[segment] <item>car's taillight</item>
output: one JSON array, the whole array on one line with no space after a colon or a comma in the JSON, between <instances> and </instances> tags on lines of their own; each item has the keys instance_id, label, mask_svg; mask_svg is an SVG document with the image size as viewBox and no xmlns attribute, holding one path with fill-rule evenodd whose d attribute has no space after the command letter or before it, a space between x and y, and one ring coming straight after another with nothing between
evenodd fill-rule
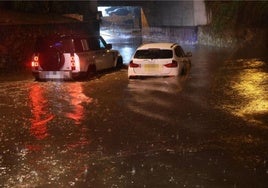
<instances>
[{"instance_id":1,"label":"car's taillight","mask_svg":"<svg viewBox=\"0 0 268 188\"><path fill-rule=\"evenodd\" d=\"M75 62L75 58L74 55L71 55L71 63L70 61L71 65L71 70L76 70Z\"/></svg>"},{"instance_id":2,"label":"car's taillight","mask_svg":"<svg viewBox=\"0 0 268 188\"><path fill-rule=\"evenodd\" d=\"M31 65L33 66L31 67L37 70L39 66L39 56L38 55L34 55L33 60Z\"/></svg>"},{"instance_id":3,"label":"car's taillight","mask_svg":"<svg viewBox=\"0 0 268 188\"><path fill-rule=\"evenodd\" d=\"M129 66L130 67L135 68L140 67L140 64L137 64L132 61L130 61Z\"/></svg>"},{"instance_id":4,"label":"car's taillight","mask_svg":"<svg viewBox=\"0 0 268 188\"><path fill-rule=\"evenodd\" d=\"M179 66L178 65L177 61L173 60L171 61L173 62L163 65L166 67L171 68Z\"/></svg>"}]
</instances>

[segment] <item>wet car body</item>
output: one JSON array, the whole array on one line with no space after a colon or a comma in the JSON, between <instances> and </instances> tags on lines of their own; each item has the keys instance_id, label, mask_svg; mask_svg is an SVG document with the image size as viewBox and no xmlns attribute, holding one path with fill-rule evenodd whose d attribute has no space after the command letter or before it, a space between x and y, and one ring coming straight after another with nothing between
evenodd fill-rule
<instances>
[{"instance_id":1,"label":"wet car body","mask_svg":"<svg viewBox=\"0 0 268 188\"><path fill-rule=\"evenodd\" d=\"M186 67L192 63L189 58L192 54L190 53L185 54L181 46L175 43L147 43L149 44L144 44L138 47L131 60L128 67L128 77L133 78L139 76L177 76L181 74L185 71Z\"/></svg>"},{"instance_id":2,"label":"wet car body","mask_svg":"<svg viewBox=\"0 0 268 188\"><path fill-rule=\"evenodd\" d=\"M112 50L112 45L107 43L101 36L76 36L72 35L68 36L63 35L61 36L49 37L41 38L37 39L35 47L35 51L32 58L32 73L36 80L41 80L58 79L69 80L81 78L85 78L89 76L93 73L104 70L121 66L123 62L122 58L119 52L115 50Z\"/></svg>"}]
</instances>

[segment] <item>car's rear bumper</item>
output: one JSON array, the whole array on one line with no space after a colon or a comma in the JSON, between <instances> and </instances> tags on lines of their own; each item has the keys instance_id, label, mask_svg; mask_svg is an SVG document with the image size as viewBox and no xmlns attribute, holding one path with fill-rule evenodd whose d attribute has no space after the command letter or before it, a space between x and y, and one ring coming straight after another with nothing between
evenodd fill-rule
<instances>
[{"instance_id":1,"label":"car's rear bumper","mask_svg":"<svg viewBox=\"0 0 268 188\"><path fill-rule=\"evenodd\" d=\"M128 78L135 77L141 77L139 76L143 77L150 76L148 77L156 76L154 77L171 76L176 76L180 75L178 73L178 69L170 69L170 71L169 72L165 71L161 72L149 72L137 71L136 72L134 68L129 68L128 71Z\"/></svg>"},{"instance_id":2,"label":"car's rear bumper","mask_svg":"<svg viewBox=\"0 0 268 188\"><path fill-rule=\"evenodd\" d=\"M82 73L80 72L64 71L33 71L32 73L36 80L72 80L77 78L81 76Z\"/></svg>"}]
</instances>

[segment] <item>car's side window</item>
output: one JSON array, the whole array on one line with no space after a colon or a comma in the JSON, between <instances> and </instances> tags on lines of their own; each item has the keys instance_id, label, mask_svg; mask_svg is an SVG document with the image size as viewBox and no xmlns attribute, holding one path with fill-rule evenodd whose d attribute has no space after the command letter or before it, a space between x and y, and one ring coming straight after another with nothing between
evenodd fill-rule
<instances>
[{"instance_id":1,"label":"car's side window","mask_svg":"<svg viewBox=\"0 0 268 188\"><path fill-rule=\"evenodd\" d=\"M105 49L105 45L101 39L100 38L98 39L99 43L101 49Z\"/></svg>"},{"instance_id":2,"label":"car's side window","mask_svg":"<svg viewBox=\"0 0 268 188\"><path fill-rule=\"evenodd\" d=\"M74 41L75 51L78 52L83 52L83 47L81 41L82 40L76 39Z\"/></svg>"},{"instance_id":3,"label":"car's side window","mask_svg":"<svg viewBox=\"0 0 268 188\"><path fill-rule=\"evenodd\" d=\"M88 41L90 51L91 50L99 50L100 49L100 45L98 39L96 38L90 38Z\"/></svg>"},{"instance_id":4,"label":"car's side window","mask_svg":"<svg viewBox=\"0 0 268 188\"><path fill-rule=\"evenodd\" d=\"M178 45L175 49L176 56L180 57L184 57L185 55L183 49L179 46Z\"/></svg>"},{"instance_id":5,"label":"car's side window","mask_svg":"<svg viewBox=\"0 0 268 188\"><path fill-rule=\"evenodd\" d=\"M81 43L83 48L83 51L88 51L89 50L88 41L85 39L81 39Z\"/></svg>"},{"instance_id":6,"label":"car's side window","mask_svg":"<svg viewBox=\"0 0 268 188\"><path fill-rule=\"evenodd\" d=\"M55 45L57 49L66 53L74 52L75 48L74 50L74 43L73 39L65 39L56 43L55 44Z\"/></svg>"},{"instance_id":7,"label":"car's side window","mask_svg":"<svg viewBox=\"0 0 268 188\"><path fill-rule=\"evenodd\" d=\"M184 50L180 47L179 47L181 52L184 58L186 56Z\"/></svg>"}]
</instances>

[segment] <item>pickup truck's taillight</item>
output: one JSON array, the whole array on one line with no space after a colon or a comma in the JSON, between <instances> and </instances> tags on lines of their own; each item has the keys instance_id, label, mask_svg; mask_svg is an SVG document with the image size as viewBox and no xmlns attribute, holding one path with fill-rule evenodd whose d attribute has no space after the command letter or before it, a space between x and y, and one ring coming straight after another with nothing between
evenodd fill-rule
<instances>
[{"instance_id":1,"label":"pickup truck's taillight","mask_svg":"<svg viewBox=\"0 0 268 188\"><path fill-rule=\"evenodd\" d=\"M76 70L75 62L75 58L74 55L71 55L71 63L70 61L71 65L71 70Z\"/></svg>"},{"instance_id":2,"label":"pickup truck's taillight","mask_svg":"<svg viewBox=\"0 0 268 188\"><path fill-rule=\"evenodd\" d=\"M39 56L38 55L34 55L33 60L31 66L32 64L32 69L33 67L36 71L38 69L39 65Z\"/></svg>"}]
</instances>

